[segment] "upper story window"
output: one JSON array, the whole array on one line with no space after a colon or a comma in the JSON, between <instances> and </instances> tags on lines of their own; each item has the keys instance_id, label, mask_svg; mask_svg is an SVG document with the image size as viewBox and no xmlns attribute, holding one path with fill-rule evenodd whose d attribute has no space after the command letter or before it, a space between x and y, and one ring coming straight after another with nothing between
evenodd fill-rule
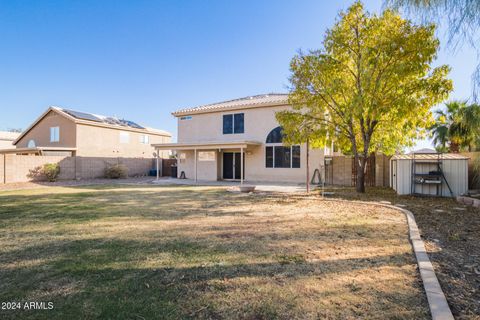
<instances>
[{"instance_id":1,"label":"upper story window","mask_svg":"<svg viewBox=\"0 0 480 320\"><path fill-rule=\"evenodd\" d=\"M32 139L28 141L27 146L29 148L35 148L36 146L35 140Z\"/></svg>"},{"instance_id":2,"label":"upper story window","mask_svg":"<svg viewBox=\"0 0 480 320\"><path fill-rule=\"evenodd\" d=\"M147 135L140 135L140 143L144 144L148 144L149 142L149 136Z\"/></svg>"},{"instance_id":3,"label":"upper story window","mask_svg":"<svg viewBox=\"0 0 480 320\"><path fill-rule=\"evenodd\" d=\"M266 141L267 144L274 143L282 143L283 141L283 128L280 126L271 131L267 136Z\"/></svg>"},{"instance_id":4,"label":"upper story window","mask_svg":"<svg viewBox=\"0 0 480 320\"><path fill-rule=\"evenodd\" d=\"M59 142L60 138L60 133L58 125L57 127L50 127L50 142Z\"/></svg>"},{"instance_id":5,"label":"upper story window","mask_svg":"<svg viewBox=\"0 0 480 320\"><path fill-rule=\"evenodd\" d=\"M120 143L129 143L129 133L124 131L120 131L119 135L120 141Z\"/></svg>"},{"instance_id":6,"label":"upper story window","mask_svg":"<svg viewBox=\"0 0 480 320\"><path fill-rule=\"evenodd\" d=\"M283 138L283 133L281 127L277 127L270 132L267 136L266 143L265 156L266 154L265 163L267 168L300 168L300 145L288 146L282 146Z\"/></svg>"},{"instance_id":7,"label":"upper story window","mask_svg":"<svg viewBox=\"0 0 480 320\"><path fill-rule=\"evenodd\" d=\"M239 113L237 114L229 114L223 115L223 134L239 134L244 133L244 113Z\"/></svg>"},{"instance_id":8,"label":"upper story window","mask_svg":"<svg viewBox=\"0 0 480 320\"><path fill-rule=\"evenodd\" d=\"M183 116L179 118L181 119L179 120L191 120L192 118L192 116Z\"/></svg>"}]
</instances>

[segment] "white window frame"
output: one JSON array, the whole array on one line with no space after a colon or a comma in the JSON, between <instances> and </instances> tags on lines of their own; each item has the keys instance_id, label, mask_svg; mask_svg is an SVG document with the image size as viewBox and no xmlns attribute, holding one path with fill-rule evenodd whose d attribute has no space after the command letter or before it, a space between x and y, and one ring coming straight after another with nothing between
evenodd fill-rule
<instances>
[{"instance_id":1,"label":"white window frame","mask_svg":"<svg viewBox=\"0 0 480 320\"><path fill-rule=\"evenodd\" d=\"M119 139L120 143L124 144L128 144L130 141L130 136L129 132L125 131L120 131L119 134Z\"/></svg>"},{"instance_id":2,"label":"white window frame","mask_svg":"<svg viewBox=\"0 0 480 320\"><path fill-rule=\"evenodd\" d=\"M147 134L143 135L140 135L140 143L143 144L149 144L149 135L145 135Z\"/></svg>"},{"instance_id":3,"label":"white window frame","mask_svg":"<svg viewBox=\"0 0 480 320\"><path fill-rule=\"evenodd\" d=\"M59 126L55 126L57 127L50 127L50 142L59 142L60 140L60 130Z\"/></svg>"}]
</instances>

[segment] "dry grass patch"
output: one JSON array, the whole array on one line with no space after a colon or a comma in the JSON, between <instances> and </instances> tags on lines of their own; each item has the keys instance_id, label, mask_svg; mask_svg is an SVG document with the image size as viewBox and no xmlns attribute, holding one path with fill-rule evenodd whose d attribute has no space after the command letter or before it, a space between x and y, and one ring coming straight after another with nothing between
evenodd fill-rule
<instances>
[{"instance_id":1,"label":"dry grass patch","mask_svg":"<svg viewBox=\"0 0 480 320\"><path fill-rule=\"evenodd\" d=\"M480 208L476 208L457 203L454 199L446 198L403 196L397 196L391 188L367 188L366 194L358 194L351 188L330 188L335 193L333 197L350 200L377 201L386 201L403 206L413 212L438 278L453 314L456 319L480 319Z\"/></svg>"},{"instance_id":2,"label":"dry grass patch","mask_svg":"<svg viewBox=\"0 0 480 320\"><path fill-rule=\"evenodd\" d=\"M408 238L405 217L399 212L373 206L324 201L317 197L259 194L250 195L229 193L222 188L176 187L93 186L70 188L53 188L0 193L0 301L54 301L54 311L0 311L1 318L28 318L61 319L69 317L126 319L159 318L247 319L388 318L429 318L429 312Z\"/></svg>"}]
</instances>

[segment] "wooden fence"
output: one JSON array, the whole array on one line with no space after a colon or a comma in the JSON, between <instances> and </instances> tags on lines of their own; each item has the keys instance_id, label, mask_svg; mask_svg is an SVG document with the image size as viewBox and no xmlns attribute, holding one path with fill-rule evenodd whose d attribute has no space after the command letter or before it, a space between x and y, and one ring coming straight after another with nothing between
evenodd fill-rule
<instances>
[{"instance_id":1,"label":"wooden fence","mask_svg":"<svg viewBox=\"0 0 480 320\"><path fill-rule=\"evenodd\" d=\"M468 183L469 189L480 189L480 171L477 169L480 169L480 156L480 152L466 152L461 154L466 156L469 157L468 164ZM475 164L477 161L477 165Z\"/></svg>"},{"instance_id":2,"label":"wooden fence","mask_svg":"<svg viewBox=\"0 0 480 320\"><path fill-rule=\"evenodd\" d=\"M325 170L325 181L327 185L352 186L356 185L357 178L356 174L358 165L356 165L353 158L349 156L335 156L326 161ZM389 162L390 158L382 154L377 154L369 157L366 170L365 181L366 186L376 186L389 187L389 179L390 169Z\"/></svg>"}]
</instances>

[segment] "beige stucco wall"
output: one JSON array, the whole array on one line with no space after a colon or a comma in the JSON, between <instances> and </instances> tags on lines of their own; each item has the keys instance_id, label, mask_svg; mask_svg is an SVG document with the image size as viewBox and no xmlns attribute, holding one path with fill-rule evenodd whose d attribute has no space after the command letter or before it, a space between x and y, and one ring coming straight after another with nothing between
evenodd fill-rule
<instances>
[{"instance_id":1,"label":"beige stucco wall","mask_svg":"<svg viewBox=\"0 0 480 320\"><path fill-rule=\"evenodd\" d=\"M51 111L24 136L20 139L16 145L17 148L23 148L27 147L28 141L32 139L35 141L37 147L67 147L74 148L76 144L76 126L74 122L64 117L53 111ZM58 125L60 134L59 137L60 142L50 142L50 127L57 127Z\"/></svg>"},{"instance_id":2,"label":"beige stucco wall","mask_svg":"<svg viewBox=\"0 0 480 320\"><path fill-rule=\"evenodd\" d=\"M76 135L77 133L77 155L86 157L90 156L95 157L135 157L152 158L155 150L150 144L161 143L166 143L171 141L171 137L149 134L149 144L144 144L140 142L140 136L144 135L145 133L94 126L82 124L77 124ZM124 131L129 133L129 143L120 143L120 131ZM164 157L168 157L168 152L164 152L160 154Z\"/></svg>"},{"instance_id":3,"label":"beige stucco wall","mask_svg":"<svg viewBox=\"0 0 480 320\"><path fill-rule=\"evenodd\" d=\"M289 108L289 106L274 106L233 111L202 114L194 114L190 120L178 120L178 143L184 143L218 141L252 141L261 142L260 146L250 148L246 150L245 161L245 180L250 181L279 181L304 183L306 179L306 145L301 145L301 161L300 168L265 168L265 143L268 133L279 125L275 117L275 113ZM199 161L197 165L197 177L201 180L214 180L221 179L222 171L221 162L223 158L222 152L233 151L237 152L240 150L216 150L216 161L208 164ZM223 134L223 114L244 113L244 134ZM193 151L178 151L179 155L184 152L186 160L179 159L178 172L185 171L187 178L194 178L194 168ZM315 169L322 169L324 149L318 149L310 151L310 178L313 174Z\"/></svg>"},{"instance_id":4,"label":"beige stucco wall","mask_svg":"<svg viewBox=\"0 0 480 320\"><path fill-rule=\"evenodd\" d=\"M275 118L275 113L289 108L288 106L275 106L273 107L267 107L247 109L233 111L198 114L191 115L192 119L188 120L181 120L178 118L178 143L196 142L252 140L261 142L265 142L266 136L271 130L279 125ZM244 113L244 134L223 134L223 114Z\"/></svg>"}]
</instances>

